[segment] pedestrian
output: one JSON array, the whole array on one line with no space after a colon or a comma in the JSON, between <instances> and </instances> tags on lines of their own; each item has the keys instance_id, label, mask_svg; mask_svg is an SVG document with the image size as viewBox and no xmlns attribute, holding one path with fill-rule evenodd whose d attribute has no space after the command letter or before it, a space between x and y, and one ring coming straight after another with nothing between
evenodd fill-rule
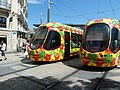
<instances>
[{"instance_id":1,"label":"pedestrian","mask_svg":"<svg viewBox=\"0 0 120 90\"><path fill-rule=\"evenodd\" d=\"M25 48L25 53L24 54L25 58L28 58L28 54L30 42L30 40L28 38Z\"/></svg>"},{"instance_id":2,"label":"pedestrian","mask_svg":"<svg viewBox=\"0 0 120 90\"><path fill-rule=\"evenodd\" d=\"M7 59L5 53L6 49L6 45L3 40L2 40L0 44L0 49L1 47L0 52L1 50L1 56L5 58L3 59L6 60ZM2 60L1 58L0 60Z\"/></svg>"}]
</instances>

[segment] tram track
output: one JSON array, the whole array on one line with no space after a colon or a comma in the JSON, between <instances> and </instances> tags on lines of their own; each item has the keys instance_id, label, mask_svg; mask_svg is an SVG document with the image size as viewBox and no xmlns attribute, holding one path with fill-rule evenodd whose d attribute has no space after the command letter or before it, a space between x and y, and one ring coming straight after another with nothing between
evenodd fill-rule
<instances>
[{"instance_id":1,"label":"tram track","mask_svg":"<svg viewBox=\"0 0 120 90\"><path fill-rule=\"evenodd\" d=\"M66 75L60 79L53 82L48 85L44 85L44 83L43 85L44 87L40 89L43 90L47 90L51 89L52 90L52 88L55 88L53 87L59 84L66 79L70 77L76 73L80 71L80 69L79 71L78 69L74 71L69 74ZM102 86L104 82L104 81L107 76L109 72L110 71L105 71L102 76L99 80L94 89L92 90L102 90ZM37 66L34 66L23 69L12 72L1 75L0 76L0 77L12 74L17 74L15 75L21 76L21 74L19 74L19 72L29 69L36 67L40 66L39 65L35 65ZM33 78L25 76L23 76L21 77L30 81L39 85L41 85L42 83L39 81Z\"/></svg>"},{"instance_id":2,"label":"tram track","mask_svg":"<svg viewBox=\"0 0 120 90\"><path fill-rule=\"evenodd\" d=\"M104 81L107 76L109 72L110 71L105 71L103 75L100 79L96 87L95 86L95 90L102 90L102 86L104 82Z\"/></svg>"},{"instance_id":3,"label":"tram track","mask_svg":"<svg viewBox=\"0 0 120 90\"><path fill-rule=\"evenodd\" d=\"M37 65L30 67L26 67L28 66L23 65L20 63L21 64L17 63L15 65L15 61L14 63L15 67L17 65L25 67L25 69L17 70L13 71L0 75L0 77L3 77L9 75L14 74L21 77L22 78L23 78L39 85L41 85L42 83L41 82L33 78L25 76L21 76L23 75L19 72L26 70L40 66L41 65ZM44 83L43 86L44 86L43 89L40 90L47 90L58 84L65 79L68 78L79 71L80 70L76 70L72 72L71 73L64 76L62 77L64 78L62 78L57 81L55 81L48 85L44 85ZM11 65L10 63L6 63L9 65L10 65L10 66L6 66L6 67L10 67ZM23 73L25 74L24 71ZM58 64L59 64L59 63L58 62ZM4 65L5 65L5 64L4 63Z\"/></svg>"},{"instance_id":4,"label":"tram track","mask_svg":"<svg viewBox=\"0 0 120 90\"><path fill-rule=\"evenodd\" d=\"M60 81L56 81L50 84L42 89L40 90L47 90L51 89L52 90L52 88L60 83L62 83L60 82L70 77L79 71L81 70L77 70L71 73L72 74L67 75L59 80ZM107 76L109 71L105 71L101 78L99 80L95 88L93 89L96 90L102 90L102 86L104 81Z\"/></svg>"},{"instance_id":5,"label":"tram track","mask_svg":"<svg viewBox=\"0 0 120 90\"><path fill-rule=\"evenodd\" d=\"M59 84L66 79L70 77L76 73L80 71L80 69L79 71L78 69L66 75L59 79L52 82L47 85L45 85L43 84L43 88L42 86L41 90L47 90L51 89L52 90L52 88L55 88L53 87ZM13 64L17 66L18 65L26 68L18 70L13 71L0 75L0 77L7 76L5 75L15 74L19 76L21 76L20 72L26 70L40 66L41 65L28 66L23 64L23 65L20 63L13 62L15 63ZM99 80L95 88L93 89L96 90L103 90L101 89L105 78L107 77L109 71L105 71L102 76ZM30 81L39 85L41 85L42 83L40 81L36 80L33 78L25 76L23 76L21 77ZM9 65L10 65L10 66L6 66L6 67L10 67L11 65L10 63L6 63Z\"/></svg>"},{"instance_id":6,"label":"tram track","mask_svg":"<svg viewBox=\"0 0 120 90\"><path fill-rule=\"evenodd\" d=\"M32 69L33 68L39 67L39 66L42 65L42 64L39 65L39 64L36 65L36 64L31 64L35 66L29 66L25 64L22 64L22 63L17 63L16 61L10 62L5 64L1 64L1 66L0 67L3 67L3 70L4 68L12 68L12 67L17 66L19 67L20 66L24 67L24 69L16 70L15 71L10 71L11 72L5 73L5 74L1 74L0 77L3 77L3 76L10 75L10 74L15 74L15 73L18 73L25 70ZM31 61L27 61L29 64ZM58 62L57 64L59 64ZM43 64L44 65L44 64Z\"/></svg>"},{"instance_id":7,"label":"tram track","mask_svg":"<svg viewBox=\"0 0 120 90\"><path fill-rule=\"evenodd\" d=\"M81 70L75 70L75 71L65 76L58 81L56 81L47 86L40 90L49 90L50 89L61 82L62 81L68 78L73 75L79 71Z\"/></svg>"}]
</instances>

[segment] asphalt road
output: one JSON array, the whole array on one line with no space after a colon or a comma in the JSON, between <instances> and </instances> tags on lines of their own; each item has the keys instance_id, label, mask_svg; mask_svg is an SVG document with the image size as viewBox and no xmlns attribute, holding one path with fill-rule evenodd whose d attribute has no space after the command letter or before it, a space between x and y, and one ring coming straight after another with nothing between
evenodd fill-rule
<instances>
[{"instance_id":1,"label":"asphalt road","mask_svg":"<svg viewBox=\"0 0 120 90\"><path fill-rule=\"evenodd\" d=\"M24 53L16 53L18 54L13 53L12 54L8 54L8 59L0 62L0 90L42 90L95 90L95 88L98 82L103 75L104 74L104 70L91 67L86 67L79 61L79 57L75 57L70 59L58 62L54 62L48 63L41 62L37 63L32 61L28 59L24 59L23 54ZM111 70L109 72L103 83L102 88L101 90L120 90L120 68L118 65L118 67Z\"/></svg>"}]
</instances>

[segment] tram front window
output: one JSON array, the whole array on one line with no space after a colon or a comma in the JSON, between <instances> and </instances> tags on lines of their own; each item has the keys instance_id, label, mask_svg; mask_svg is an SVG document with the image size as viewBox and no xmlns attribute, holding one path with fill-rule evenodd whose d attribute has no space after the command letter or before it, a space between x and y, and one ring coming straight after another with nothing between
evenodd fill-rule
<instances>
[{"instance_id":1,"label":"tram front window","mask_svg":"<svg viewBox=\"0 0 120 90\"><path fill-rule=\"evenodd\" d=\"M59 47L60 47L61 40L60 35L58 32L52 30L50 31L49 32L47 38L43 47L47 50L53 50L58 48Z\"/></svg>"},{"instance_id":2,"label":"tram front window","mask_svg":"<svg viewBox=\"0 0 120 90\"><path fill-rule=\"evenodd\" d=\"M109 27L105 24L99 23L101 24L94 24L88 27L85 34L83 48L84 46L84 49L90 52L94 52L105 51L103 50L107 49L109 40L109 32L108 34L109 30Z\"/></svg>"},{"instance_id":3,"label":"tram front window","mask_svg":"<svg viewBox=\"0 0 120 90\"><path fill-rule=\"evenodd\" d=\"M41 47L43 43L45 38L48 31L48 28L43 26L39 28L38 29L33 37L31 41L30 46L32 50L37 49Z\"/></svg>"}]
</instances>

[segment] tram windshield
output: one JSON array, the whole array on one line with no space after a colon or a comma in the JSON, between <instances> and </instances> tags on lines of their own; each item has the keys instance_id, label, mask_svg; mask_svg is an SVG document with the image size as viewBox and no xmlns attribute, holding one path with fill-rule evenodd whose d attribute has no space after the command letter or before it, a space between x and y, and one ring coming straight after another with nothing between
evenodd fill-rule
<instances>
[{"instance_id":1,"label":"tram windshield","mask_svg":"<svg viewBox=\"0 0 120 90\"><path fill-rule=\"evenodd\" d=\"M106 49L107 49L109 41L109 28L106 24L100 23L98 24L94 24L88 27L85 34L83 48L84 46L84 49L90 52L97 52L102 51Z\"/></svg>"},{"instance_id":2,"label":"tram windshield","mask_svg":"<svg viewBox=\"0 0 120 90\"><path fill-rule=\"evenodd\" d=\"M43 43L45 38L48 31L48 28L43 26L39 28L38 29L33 37L31 41L30 46L32 50L35 49L37 49L41 47Z\"/></svg>"}]
</instances>

